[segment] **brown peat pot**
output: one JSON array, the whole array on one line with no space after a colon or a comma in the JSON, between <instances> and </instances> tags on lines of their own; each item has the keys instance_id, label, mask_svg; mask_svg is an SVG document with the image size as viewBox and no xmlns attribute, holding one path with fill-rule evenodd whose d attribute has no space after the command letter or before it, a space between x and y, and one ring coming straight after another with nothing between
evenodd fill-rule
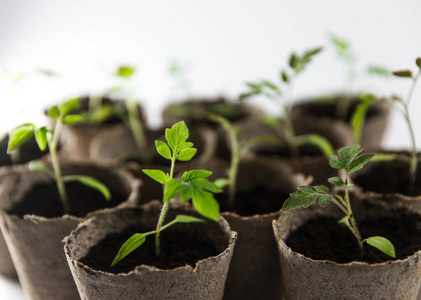
<instances>
[{"instance_id":1,"label":"brown peat pot","mask_svg":"<svg viewBox=\"0 0 421 300\"><path fill-rule=\"evenodd\" d=\"M282 276L286 299L416 299L421 282L421 214L403 205L388 205L380 198L371 198L357 199L353 198L353 210L363 238L378 235L388 238L395 246L397 258L392 259L369 245L364 246L365 256L360 257L357 243L348 228L339 226L337 222L344 215L335 205L331 204L323 209L316 204L306 209L298 209L282 213L278 220L273 222L273 228L279 251L281 263Z\"/></svg>"},{"instance_id":2,"label":"brown peat pot","mask_svg":"<svg viewBox=\"0 0 421 300\"><path fill-rule=\"evenodd\" d=\"M218 222L208 221L203 223L177 224L163 231L161 237L161 253L158 259L154 252L154 236L147 237L146 242L114 267L109 266L122 244L133 234L137 232L145 232L155 228L158 216L162 205L161 201L152 201L138 208L108 209L94 214L78 226L65 240L65 250L68 262L79 291L82 300L94 299L111 300L154 299L158 300L165 299L222 299L225 281L237 236L235 232L231 231L227 222L222 217ZM167 214L167 220L171 221L176 215L181 214L197 215L189 207L179 205L170 208Z\"/></svg>"},{"instance_id":3,"label":"brown peat pot","mask_svg":"<svg viewBox=\"0 0 421 300\"><path fill-rule=\"evenodd\" d=\"M43 172L37 171L28 171L27 165L11 166L0 186L1 228L9 249L19 277L20 282L28 299L46 300L51 299L79 299L78 293L66 261L63 250L63 238L68 235L89 212L105 207L133 205L137 204L139 196L138 191L141 182L136 179L128 172L120 168L111 168L90 164L72 164L64 163L61 168L64 175L75 174L92 176L106 184L112 193L112 198L110 202L106 201L102 194L78 183L67 183L67 191L70 207L70 214L63 214L63 209L61 205L55 183L50 176Z\"/></svg>"}]
</instances>

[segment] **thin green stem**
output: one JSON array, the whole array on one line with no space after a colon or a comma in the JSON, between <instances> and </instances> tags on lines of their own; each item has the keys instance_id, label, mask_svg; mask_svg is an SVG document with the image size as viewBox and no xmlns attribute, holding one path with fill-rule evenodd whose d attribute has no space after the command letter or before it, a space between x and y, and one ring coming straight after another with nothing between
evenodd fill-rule
<instances>
[{"instance_id":1,"label":"thin green stem","mask_svg":"<svg viewBox=\"0 0 421 300\"><path fill-rule=\"evenodd\" d=\"M67 198L66 190L64 182L62 179L61 170L58 157L57 150L59 138L59 134L62 126L62 117L59 117L57 120L55 129L54 130L53 135L51 139L47 139L53 167L56 183L58 190L59 194L63 207L65 213L69 213L70 210L69 205Z\"/></svg>"},{"instance_id":2,"label":"thin green stem","mask_svg":"<svg viewBox=\"0 0 421 300\"><path fill-rule=\"evenodd\" d=\"M142 123L140 117L136 102L128 99L125 102L129 123L130 128L138 150L142 152L142 155L148 164L148 158L146 154L147 142Z\"/></svg>"},{"instance_id":3,"label":"thin green stem","mask_svg":"<svg viewBox=\"0 0 421 300\"><path fill-rule=\"evenodd\" d=\"M350 202L349 193L349 188L347 187L349 182L349 176L348 171L346 171L345 184L345 199L346 208L348 212L347 215L349 216L349 220L351 225L351 230L353 234L354 234L356 238L361 252L361 256L363 256L364 252L363 247L363 243L353 214Z\"/></svg>"},{"instance_id":4,"label":"thin green stem","mask_svg":"<svg viewBox=\"0 0 421 300\"><path fill-rule=\"evenodd\" d=\"M95 92L91 92L89 96L89 104L88 102L89 108L89 113L92 117L94 115L97 110L101 107L102 103L102 95Z\"/></svg>"},{"instance_id":5,"label":"thin green stem","mask_svg":"<svg viewBox=\"0 0 421 300\"><path fill-rule=\"evenodd\" d=\"M162 225L165 218L166 213L168 209L169 204L169 200L168 202L164 202L164 204L161 211L156 229L155 242L155 252L156 256L160 256L160 233L162 229ZM169 180L171 180L173 177L174 168L175 164L175 154L174 152L171 161L171 167Z\"/></svg>"},{"instance_id":6,"label":"thin green stem","mask_svg":"<svg viewBox=\"0 0 421 300\"><path fill-rule=\"evenodd\" d=\"M337 199L333 198L332 197L332 201L347 215L348 215L348 211L341 202L340 203Z\"/></svg>"},{"instance_id":7,"label":"thin green stem","mask_svg":"<svg viewBox=\"0 0 421 300\"><path fill-rule=\"evenodd\" d=\"M231 209L233 209L235 205L236 185L238 170L240 160L239 145L237 136L234 128L232 127L228 127L227 129L230 137L231 147L231 164L229 174L229 193L228 204Z\"/></svg>"}]
</instances>

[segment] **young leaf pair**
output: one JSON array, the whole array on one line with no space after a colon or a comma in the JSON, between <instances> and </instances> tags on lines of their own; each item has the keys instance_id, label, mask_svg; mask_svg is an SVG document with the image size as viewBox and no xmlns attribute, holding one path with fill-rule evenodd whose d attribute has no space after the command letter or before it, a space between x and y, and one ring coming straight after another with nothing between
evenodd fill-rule
<instances>
[{"instance_id":1,"label":"young leaf pair","mask_svg":"<svg viewBox=\"0 0 421 300\"><path fill-rule=\"evenodd\" d=\"M112 267L144 243L147 236L155 234L155 252L158 257L160 254L160 235L161 231L177 223L205 222L201 219L184 215L179 215L172 221L163 226L164 219L169 207L170 200L178 196L180 201L184 202L191 199L193 206L199 214L214 221L219 221L219 205L214 198L212 193L218 193L222 191L218 186L207 179L213 172L202 170L196 170L186 171L183 175L181 180L173 178L175 165L176 161L190 161L196 153L197 149L193 147L193 143L187 141L189 135L189 131L183 120L166 129L165 134L166 142L157 140L155 143L157 152L165 158L171 161L170 173L165 173L161 170L145 169L142 171L147 175L158 182L165 185L163 197L163 204L156 228L155 230L144 233L137 233L127 240L122 246L112 262Z\"/></svg>"},{"instance_id":2,"label":"young leaf pair","mask_svg":"<svg viewBox=\"0 0 421 300\"><path fill-rule=\"evenodd\" d=\"M359 155L363 150L360 145L356 144L339 149L338 155L331 155L329 162L331 167L335 169L341 169L345 171L345 178L335 177L329 178L329 182L337 186L344 186L345 190L345 196L333 195L329 194L329 190L325 185L315 186L300 186L297 191L291 193L289 198L285 202L281 211L286 211L301 207L307 207L317 201L321 207L325 207L331 202L338 206L344 213L345 217L340 220L340 223L344 224L348 227L355 237L358 243L362 257L364 253L363 244L364 242L378 249L387 255L392 257L396 256L393 244L386 238L379 236L375 236L362 239L351 207L349 192L349 188L353 186L349 181L349 174L361 169L365 164L369 162L374 155L370 154Z\"/></svg>"},{"instance_id":3,"label":"young leaf pair","mask_svg":"<svg viewBox=\"0 0 421 300\"><path fill-rule=\"evenodd\" d=\"M50 153L53 166L53 173L40 161L32 161L29 166L33 170L38 170L43 171L50 175L56 182L60 197L65 213L69 213L69 204L67 199L65 182L77 181L84 185L97 190L103 194L106 200L111 200L111 194L108 188L101 182L91 177L82 175L74 175L62 176L57 151L60 131L63 124L74 124L81 121L82 117L76 114L71 113L79 107L79 98L73 98L56 106L51 107L48 111L49 116L57 122L53 131L45 127L37 128L33 123L26 123L13 129L10 135L8 147L8 154L18 148L30 138L34 135L37 143L41 150L45 150L47 146Z\"/></svg>"}]
</instances>

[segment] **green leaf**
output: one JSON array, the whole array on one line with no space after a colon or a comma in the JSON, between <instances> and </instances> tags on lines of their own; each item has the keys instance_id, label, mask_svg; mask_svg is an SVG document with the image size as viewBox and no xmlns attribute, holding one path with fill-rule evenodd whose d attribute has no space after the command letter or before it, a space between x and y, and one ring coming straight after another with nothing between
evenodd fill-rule
<instances>
[{"instance_id":1,"label":"green leaf","mask_svg":"<svg viewBox=\"0 0 421 300\"><path fill-rule=\"evenodd\" d=\"M305 134L307 135L302 135L298 137L304 137L306 142L307 143L315 146L327 157L328 157L333 154L333 148L330 142L324 137L320 135L316 134Z\"/></svg>"},{"instance_id":2,"label":"green leaf","mask_svg":"<svg viewBox=\"0 0 421 300\"><path fill-rule=\"evenodd\" d=\"M258 92L252 91L254 92L249 92L240 94L239 99L239 100L243 100L245 99L259 94L259 92Z\"/></svg>"},{"instance_id":3,"label":"green leaf","mask_svg":"<svg viewBox=\"0 0 421 300\"><path fill-rule=\"evenodd\" d=\"M383 76L388 76L392 75L391 71L386 68L385 68L381 66L374 65L370 65L367 69L367 72L370 74L378 75Z\"/></svg>"},{"instance_id":4,"label":"green leaf","mask_svg":"<svg viewBox=\"0 0 421 300\"><path fill-rule=\"evenodd\" d=\"M183 187L181 183L176 179L172 178L174 179L169 180L166 185L165 187L164 194L164 202L168 202L173 198L177 196L182 190L183 192Z\"/></svg>"},{"instance_id":5,"label":"green leaf","mask_svg":"<svg viewBox=\"0 0 421 300\"><path fill-rule=\"evenodd\" d=\"M213 193L221 193L222 191L222 189L214 183L205 178L196 178L192 180L191 179L191 183L195 185L197 187L202 189L207 190Z\"/></svg>"},{"instance_id":6,"label":"green leaf","mask_svg":"<svg viewBox=\"0 0 421 300\"><path fill-rule=\"evenodd\" d=\"M195 148L187 148L189 149L184 149L180 151L178 155L176 157L177 160L182 161L189 161L193 158L197 151L197 149Z\"/></svg>"},{"instance_id":7,"label":"green leaf","mask_svg":"<svg viewBox=\"0 0 421 300\"><path fill-rule=\"evenodd\" d=\"M214 183L216 185L220 188L222 189L227 186L229 185L229 179L225 178L219 178L215 180Z\"/></svg>"},{"instance_id":8,"label":"green leaf","mask_svg":"<svg viewBox=\"0 0 421 300\"><path fill-rule=\"evenodd\" d=\"M354 136L354 140L357 144L361 142L361 136L362 130L365 120L366 115L369 108L374 99L370 98L368 98L360 103L354 111L350 122L353 129Z\"/></svg>"},{"instance_id":9,"label":"green leaf","mask_svg":"<svg viewBox=\"0 0 421 300\"><path fill-rule=\"evenodd\" d=\"M401 71L396 71L392 72L393 74L394 75L398 77L412 78L413 74L412 75L412 71L408 70L399 70Z\"/></svg>"},{"instance_id":10,"label":"green leaf","mask_svg":"<svg viewBox=\"0 0 421 300\"><path fill-rule=\"evenodd\" d=\"M295 53L293 53L290 55L289 62L289 66L294 69L296 68L297 64L297 57Z\"/></svg>"},{"instance_id":11,"label":"green leaf","mask_svg":"<svg viewBox=\"0 0 421 300\"><path fill-rule=\"evenodd\" d=\"M167 159L171 160L171 151L167 144L164 142L159 140L155 140L155 144L157 152L163 157Z\"/></svg>"},{"instance_id":12,"label":"green leaf","mask_svg":"<svg viewBox=\"0 0 421 300\"><path fill-rule=\"evenodd\" d=\"M279 90L277 86L273 83L267 80L262 80L262 85L272 90L273 91L278 92Z\"/></svg>"},{"instance_id":13,"label":"green leaf","mask_svg":"<svg viewBox=\"0 0 421 300\"><path fill-rule=\"evenodd\" d=\"M189 142L185 142L183 143L178 146L178 150L181 151L181 150L193 147L193 143Z\"/></svg>"},{"instance_id":14,"label":"green leaf","mask_svg":"<svg viewBox=\"0 0 421 300\"><path fill-rule=\"evenodd\" d=\"M419 58L416 58L416 64L421 70L421 57L417 57Z\"/></svg>"},{"instance_id":15,"label":"green leaf","mask_svg":"<svg viewBox=\"0 0 421 300\"><path fill-rule=\"evenodd\" d=\"M98 180L94 178L89 176L79 175L69 175L67 176L63 176L62 178L64 182L78 181L84 185L89 187L98 191L104 196L107 201L111 200L111 193L107 186Z\"/></svg>"},{"instance_id":16,"label":"green leaf","mask_svg":"<svg viewBox=\"0 0 421 300\"><path fill-rule=\"evenodd\" d=\"M252 89L253 93L261 93L262 91L262 86L259 84L258 84L247 82L246 85Z\"/></svg>"},{"instance_id":17,"label":"green leaf","mask_svg":"<svg viewBox=\"0 0 421 300\"><path fill-rule=\"evenodd\" d=\"M130 78L135 72L135 68L133 66L123 65L124 66L119 66L116 72L114 73L115 75L123 78L126 79Z\"/></svg>"},{"instance_id":18,"label":"green leaf","mask_svg":"<svg viewBox=\"0 0 421 300\"><path fill-rule=\"evenodd\" d=\"M122 245L117 254L113 260L111 266L114 266L129 254L131 253L145 242L145 239L147 235L139 233L137 233L133 235Z\"/></svg>"},{"instance_id":19,"label":"green leaf","mask_svg":"<svg viewBox=\"0 0 421 300\"><path fill-rule=\"evenodd\" d=\"M15 149L19 147L26 141L34 134L35 125L31 123L26 123L22 125L17 127L11 131L9 140L8 145L7 153L9 153Z\"/></svg>"},{"instance_id":20,"label":"green leaf","mask_svg":"<svg viewBox=\"0 0 421 300\"><path fill-rule=\"evenodd\" d=\"M344 169L346 166L346 161L343 159L335 155L331 155L329 159L329 163L332 168L339 169Z\"/></svg>"},{"instance_id":21,"label":"green leaf","mask_svg":"<svg viewBox=\"0 0 421 300\"><path fill-rule=\"evenodd\" d=\"M338 177L332 177L328 179L329 182L336 186L344 185L344 183L342 179Z\"/></svg>"},{"instance_id":22,"label":"green leaf","mask_svg":"<svg viewBox=\"0 0 421 300\"><path fill-rule=\"evenodd\" d=\"M181 201L186 201L191 198L192 199L192 203L196 210L202 215L206 217L215 221L219 221L219 206L218 202L214 199L213 194L205 190L206 189L212 191L221 192L219 191L223 191L215 185L204 178L197 178L189 183L189 186L185 189L184 189L180 198Z\"/></svg>"},{"instance_id":23,"label":"green leaf","mask_svg":"<svg viewBox=\"0 0 421 300\"><path fill-rule=\"evenodd\" d=\"M59 104L58 109L60 115L64 117L65 116L67 115L78 108L79 108L80 100L79 96L68 100L64 102Z\"/></svg>"},{"instance_id":24,"label":"green leaf","mask_svg":"<svg viewBox=\"0 0 421 300\"><path fill-rule=\"evenodd\" d=\"M350 216L348 215L347 215L343 217L338 221L338 224L341 226L348 227L350 226L349 223Z\"/></svg>"},{"instance_id":25,"label":"green leaf","mask_svg":"<svg viewBox=\"0 0 421 300\"><path fill-rule=\"evenodd\" d=\"M335 35L331 34L330 36L330 40L333 45L337 48L341 49L342 50L346 50L350 48L350 47L349 43L345 40Z\"/></svg>"},{"instance_id":26,"label":"green leaf","mask_svg":"<svg viewBox=\"0 0 421 300\"><path fill-rule=\"evenodd\" d=\"M57 107L58 106L53 106L49 108L47 112L48 116L55 120L59 117L59 111Z\"/></svg>"},{"instance_id":27,"label":"green leaf","mask_svg":"<svg viewBox=\"0 0 421 300\"><path fill-rule=\"evenodd\" d=\"M286 72L285 71L281 71L281 78L283 82L287 83L289 82L289 78Z\"/></svg>"},{"instance_id":28,"label":"green leaf","mask_svg":"<svg viewBox=\"0 0 421 300\"><path fill-rule=\"evenodd\" d=\"M179 146L182 146L186 141L189 136L189 131L184 121L180 121L172 126L171 129L166 129L165 135L167 140L168 144L173 151L173 152L178 153L179 149Z\"/></svg>"},{"instance_id":29,"label":"green leaf","mask_svg":"<svg viewBox=\"0 0 421 300\"><path fill-rule=\"evenodd\" d=\"M398 159L398 154L390 153L375 153L371 161L373 162L384 161L390 161Z\"/></svg>"},{"instance_id":30,"label":"green leaf","mask_svg":"<svg viewBox=\"0 0 421 300\"><path fill-rule=\"evenodd\" d=\"M212 173L211 171L203 170L194 170L185 172L184 173L182 177L182 181L187 182L191 181L198 178L206 178L213 174Z\"/></svg>"},{"instance_id":31,"label":"green leaf","mask_svg":"<svg viewBox=\"0 0 421 300\"><path fill-rule=\"evenodd\" d=\"M68 115L63 118L63 123L69 125L70 125L81 122L83 117L81 115L77 115L71 114L72 115Z\"/></svg>"},{"instance_id":32,"label":"green leaf","mask_svg":"<svg viewBox=\"0 0 421 300\"><path fill-rule=\"evenodd\" d=\"M372 246L383 252L385 254L393 258L397 257L396 256L394 245L386 238L379 236L374 236L363 240L363 241Z\"/></svg>"},{"instance_id":33,"label":"green leaf","mask_svg":"<svg viewBox=\"0 0 421 300\"><path fill-rule=\"evenodd\" d=\"M307 207L314 203L317 200L321 201L319 203L321 206L326 205L331 201L332 197L331 195L327 194L329 190L326 186L322 185L320 186L315 186L311 187L305 186L300 186L297 191L291 193L289 198L285 201L281 210L282 211L286 211L294 209L300 207Z\"/></svg>"},{"instance_id":34,"label":"green leaf","mask_svg":"<svg viewBox=\"0 0 421 300\"><path fill-rule=\"evenodd\" d=\"M175 219L174 218L175 223L190 223L197 222L206 223L206 221L202 219L187 215L183 215L179 214L181 215L177 215Z\"/></svg>"},{"instance_id":35,"label":"green leaf","mask_svg":"<svg viewBox=\"0 0 421 300\"><path fill-rule=\"evenodd\" d=\"M46 127L42 127L36 130L35 131L35 138L39 148L40 148L41 151L43 151L46 149L47 143L47 136L48 130Z\"/></svg>"},{"instance_id":36,"label":"green leaf","mask_svg":"<svg viewBox=\"0 0 421 300\"><path fill-rule=\"evenodd\" d=\"M363 151L363 148L358 144L353 144L355 145L351 145L344 147L340 148L338 152L340 157L346 162L346 166L347 165L359 154Z\"/></svg>"},{"instance_id":37,"label":"green leaf","mask_svg":"<svg viewBox=\"0 0 421 300\"><path fill-rule=\"evenodd\" d=\"M39 160L34 160L30 162L28 166L28 169L32 171L42 171L48 174L51 178L55 179L55 175L54 174L45 164L45 163Z\"/></svg>"},{"instance_id":38,"label":"green leaf","mask_svg":"<svg viewBox=\"0 0 421 300\"><path fill-rule=\"evenodd\" d=\"M367 155L362 155L350 163L349 168L349 173L352 173L362 168L365 164L369 162L374 155L375 154L365 154Z\"/></svg>"},{"instance_id":39,"label":"green leaf","mask_svg":"<svg viewBox=\"0 0 421 300\"><path fill-rule=\"evenodd\" d=\"M143 169L142 171L151 178L160 183L163 184L167 183L169 180L169 175L160 170L148 169Z\"/></svg>"}]
</instances>

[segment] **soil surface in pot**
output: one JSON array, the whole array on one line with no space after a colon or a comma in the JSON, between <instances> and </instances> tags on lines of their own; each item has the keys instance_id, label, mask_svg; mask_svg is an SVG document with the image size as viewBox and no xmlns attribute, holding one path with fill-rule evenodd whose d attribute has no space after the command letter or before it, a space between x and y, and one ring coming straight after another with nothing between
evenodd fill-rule
<instances>
[{"instance_id":1,"label":"soil surface in pot","mask_svg":"<svg viewBox=\"0 0 421 300\"><path fill-rule=\"evenodd\" d=\"M227 211L231 211L236 213L242 216L251 216L257 214L265 214L275 212L280 210L284 202L289 196L287 193L278 192L269 190L262 186L258 186L251 190L237 192L236 197L235 205L234 209L230 209L228 205L228 194L224 192L224 193L214 195L215 199L219 202L221 212Z\"/></svg>"},{"instance_id":2,"label":"soil surface in pot","mask_svg":"<svg viewBox=\"0 0 421 300\"><path fill-rule=\"evenodd\" d=\"M287 245L294 251L316 260L330 260L339 263L346 263L354 261L361 261L369 263L378 263L388 261L393 259L370 245L364 244L364 256L361 258L359 254L359 248L355 238L348 228L340 226L337 219L326 217L320 217L310 220L291 233L286 242ZM363 238L374 236L382 236L388 238L395 245L396 259L404 259L421 249L421 219L413 214L407 215L390 217L382 216L375 219L368 219L356 220Z\"/></svg>"},{"instance_id":3,"label":"soil surface in pot","mask_svg":"<svg viewBox=\"0 0 421 300\"><path fill-rule=\"evenodd\" d=\"M155 254L155 235L147 237L145 243L113 267L110 266L115 256L124 242L134 234L154 230L151 228L141 228L129 227L121 233L115 233L109 234L95 246L91 248L89 253L80 261L91 268L116 274L121 273L127 273L135 269L135 267L143 264L155 266L161 269L171 269L188 265L195 267L198 261L213 256L217 256L219 253L215 248L205 242L186 235L182 230L173 230L169 229L161 232L161 252L159 258ZM177 226L186 226L186 224L174 225Z\"/></svg>"},{"instance_id":4,"label":"soil surface in pot","mask_svg":"<svg viewBox=\"0 0 421 300\"><path fill-rule=\"evenodd\" d=\"M204 124L211 127L220 127L216 122L209 121L199 115L201 111L204 107L207 112L222 116L226 118L231 122L237 121L245 117L245 113L239 105L226 102L222 100L216 101L211 101L207 102L200 100L195 101L189 101L184 103L176 104L172 105L168 110L169 114L174 117L184 118L190 126L195 126Z\"/></svg>"},{"instance_id":5,"label":"soil surface in pot","mask_svg":"<svg viewBox=\"0 0 421 300\"><path fill-rule=\"evenodd\" d=\"M370 172L365 172L360 174L356 174L352 179L355 183L367 191L371 191L379 193L398 193L409 196L414 196L421 195L421 167L419 164L415 185L412 184L409 177L409 166L407 163L396 161L391 162L377 162L372 164Z\"/></svg>"},{"instance_id":6,"label":"soil surface in pot","mask_svg":"<svg viewBox=\"0 0 421 300\"><path fill-rule=\"evenodd\" d=\"M26 195L24 199L13 207L9 212L10 213L22 217L26 214L33 214L43 216L48 218L61 217L64 213L60 198L55 183L43 184L35 185ZM111 190L112 197L110 201L107 201L101 193L78 182L71 182L66 184L67 193L68 201L69 199L70 210L69 214L78 217L84 217L90 212L107 207L113 207L126 200L126 199L118 190Z\"/></svg>"}]
</instances>

